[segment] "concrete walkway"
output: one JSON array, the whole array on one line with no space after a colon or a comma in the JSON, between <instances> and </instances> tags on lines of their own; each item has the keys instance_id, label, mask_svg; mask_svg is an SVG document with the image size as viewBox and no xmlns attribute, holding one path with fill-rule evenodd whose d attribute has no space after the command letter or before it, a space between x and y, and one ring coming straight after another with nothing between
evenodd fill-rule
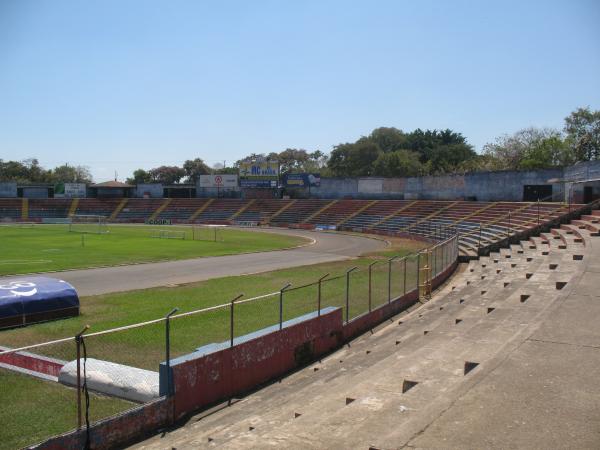
<instances>
[{"instance_id":1,"label":"concrete walkway","mask_svg":"<svg viewBox=\"0 0 600 450\"><path fill-rule=\"evenodd\" d=\"M72 284L81 296L93 295L163 286L169 284L181 284L228 276L262 272L292 267L349 259L368 252L384 249L387 244L382 240L354 235L277 228L263 229L248 229L257 232L268 232L305 237L311 242L306 246L293 249L236 255L221 256L103 268L75 270L44 274L44 275L64 280ZM0 282L20 277L0 277Z\"/></svg>"},{"instance_id":2,"label":"concrete walkway","mask_svg":"<svg viewBox=\"0 0 600 450\"><path fill-rule=\"evenodd\" d=\"M344 448L375 449L414 448L600 448L600 238L583 229L568 226L470 263L428 303L353 341L349 346L312 365L242 399L234 399L231 406L223 405L190 418L186 425L162 433L134 447L142 449L167 448Z\"/></svg>"}]
</instances>

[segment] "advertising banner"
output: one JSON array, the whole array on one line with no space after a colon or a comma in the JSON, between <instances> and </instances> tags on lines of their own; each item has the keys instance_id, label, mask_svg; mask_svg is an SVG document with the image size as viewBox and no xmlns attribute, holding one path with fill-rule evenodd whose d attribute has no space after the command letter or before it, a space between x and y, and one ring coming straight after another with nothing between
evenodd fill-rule
<instances>
[{"instance_id":1,"label":"advertising banner","mask_svg":"<svg viewBox=\"0 0 600 450\"><path fill-rule=\"evenodd\" d=\"M271 180L266 180L256 179L250 178L252 179L240 179L240 186L243 188L277 188L277 179Z\"/></svg>"},{"instance_id":2,"label":"advertising banner","mask_svg":"<svg viewBox=\"0 0 600 450\"><path fill-rule=\"evenodd\" d=\"M283 183L284 187L292 188L297 187L319 187L321 181L320 174L312 173L296 173L294 174L285 174L283 177Z\"/></svg>"},{"instance_id":3,"label":"advertising banner","mask_svg":"<svg viewBox=\"0 0 600 450\"><path fill-rule=\"evenodd\" d=\"M240 178L245 179L261 179L268 180L272 179L277 180L279 173L279 165L277 161L255 161L253 162L247 161L240 163L239 170Z\"/></svg>"},{"instance_id":4,"label":"advertising banner","mask_svg":"<svg viewBox=\"0 0 600 450\"><path fill-rule=\"evenodd\" d=\"M86 198L86 183L57 183L54 188L54 196L57 198Z\"/></svg>"},{"instance_id":5,"label":"advertising banner","mask_svg":"<svg viewBox=\"0 0 600 450\"><path fill-rule=\"evenodd\" d=\"M230 174L219 174L217 175L200 175L199 182L199 188L236 188L238 185L238 176Z\"/></svg>"}]
</instances>

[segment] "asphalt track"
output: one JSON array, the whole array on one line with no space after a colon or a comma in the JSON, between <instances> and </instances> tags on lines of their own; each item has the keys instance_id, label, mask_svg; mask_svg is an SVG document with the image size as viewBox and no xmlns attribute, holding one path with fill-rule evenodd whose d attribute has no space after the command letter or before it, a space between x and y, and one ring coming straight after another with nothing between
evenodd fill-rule
<instances>
[{"instance_id":1,"label":"asphalt track","mask_svg":"<svg viewBox=\"0 0 600 450\"><path fill-rule=\"evenodd\" d=\"M43 275L67 281L75 287L80 296L94 295L201 281L209 279L235 275L242 275L313 264L350 259L364 253L386 248L386 242L368 237L335 233L274 228L252 230L258 232L267 232L300 236L310 239L312 244L293 249L234 255L199 258L166 262L148 263L114 267L74 270L45 274Z\"/></svg>"}]
</instances>

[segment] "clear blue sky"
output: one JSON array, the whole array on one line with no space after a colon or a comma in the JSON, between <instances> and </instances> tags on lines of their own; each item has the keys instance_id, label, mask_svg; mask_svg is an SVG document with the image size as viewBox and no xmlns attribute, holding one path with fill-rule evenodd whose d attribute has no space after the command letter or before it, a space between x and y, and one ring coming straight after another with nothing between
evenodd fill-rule
<instances>
[{"instance_id":1,"label":"clear blue sky","mask_svg":"<svg viewBox=\"0 0 600 450\"><path fill-rule=\"evenodd\" d=\"M121 180L138 167L150 168L200 156L210 164L225 160L231 162L251 153L278 151L290 147L329 152L336 143L352 141L379 126L393 126L407 131L416 128L449 128L463 133L477 149L497 136L529 126L562 127L563 118L580 105L600 109L600 1L349 1L120 1L0 0L0 159L38 158L47 168L64 163L89 165L96 181L110 179L116 169Z\"/></svg>"}]
</instances>

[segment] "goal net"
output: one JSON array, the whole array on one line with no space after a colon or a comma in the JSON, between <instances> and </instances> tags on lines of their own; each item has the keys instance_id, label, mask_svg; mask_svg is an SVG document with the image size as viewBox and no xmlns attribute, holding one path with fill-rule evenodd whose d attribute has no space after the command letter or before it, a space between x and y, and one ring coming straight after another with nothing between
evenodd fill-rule
<instances>
[{"instance_id":1,"label":"goal net","mask_svg":"<svg viewBox=\"0 0 600 450\"><path fill-rule=\"evenodd\" d=\"M108 233L107 219L106 216L96 215L73 215L69 224L69 232L90 233L101 234Z\"/></svg>"}]
</instances>

